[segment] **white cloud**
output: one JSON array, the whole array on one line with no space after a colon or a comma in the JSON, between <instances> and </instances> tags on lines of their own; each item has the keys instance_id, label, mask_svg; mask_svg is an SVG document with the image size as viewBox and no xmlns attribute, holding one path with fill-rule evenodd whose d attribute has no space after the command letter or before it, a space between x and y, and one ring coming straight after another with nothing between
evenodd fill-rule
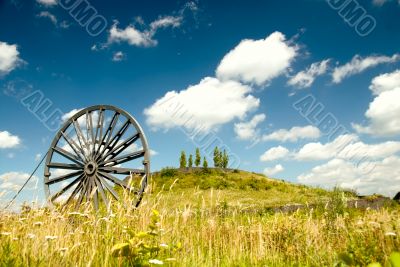
<instances>
[{"instance_id":1,"label":"white cloud","mask_svg":"<svg viewBox=\"0 0 400 267\"><path fill-rule=\"evenodd\" d=\"M400 87L393 90L387 91L382 93L378 96L371 102L367 111L365 115L370 121L369 125L365 126L358 124L353 124L354 129L358 132L368 134L379 136L394 136L400 134L400 101L399 103L400 95Z\"/></svg>"},{"instance_id":2,"label":"white cloud","mask_svg":"<svg viewBox=\"0 0 400 267\"><path fill-rule=\"evenodd\" d=\"M373 79L370 88L376 96L370 104L368 109L365 114L365 115L369 122L368 125L364 126L359 124L353 123L353 127L357 132L377 136L394 136L400 134L400 102L397 100L400 99L400 71L398 70L394 72L381 75Z\"/></svg>"},{"instance_id":3,"label":"white cloud","mask_svg":"<svg viewBox=\"0 0 400 267\"><path fill-rule=\"evenodd\" d=\"M391 57L385 56L371 56L363 58L359 55L355 55L352 60L344 65L335 68L333 72L332 77L334 83L340 83L344 79L348 77L362 72L369 68L374 67L380 64L397 62L400 58L399 54L395 54Z\"/></svg>"},{"instance_id":4,"label":"white cloud","mask_svg":"<svg viewBox=\"0 0 400 267\"><path fill-rule=\"evenodd\" d=\"M7 131L0 131L0 149L4 149L13 148L17 147L21 142L20 138L11 134Z\"/></svg>"},{"instance_id":5,"label":"white cloud","mask_svg":"<svg viewBox=\"0 0 400 267\"><path fill-rule=\"evenodd\" d=\"M236 123L234 126L234 130L236 134L237 138L241 139L242 140L251 140L257 138L259 135L259 131L256 129L259 124L259 123L263 122L266 118L265 114L257 114L248 122L244 122Z\"/></svg>"},{"instance_id":6,"label":"white cloud","mask_svg":"<svg viewBox=\"0 0 400 267\"><path fill-rule=\"evenodd\" d=\"M222 80L231 80L231 79L248 83L253 83L259 85L263 85L275 78L286 72L297 55L298 47L288 42L283 34L279 32L275 32L264 39L258 40L253 40L249 39L243 40L222 59L216 71L217 77Z\"/></svg>"},{"instance_id":7,"label":"white cloud","mask_svg":"<svg viewBox=\"0 0 400 267\"><path fill-rule=\"evenodd\" d=\"M46 6L52 6L57 5L57 4L56 0L37 0L38 3Z\"/></svg>"},{"instance_id":8,"label":"white cloud","mask_svg":"<svg viewBox=\"0 0 400 267\"><path fill-rule=\"evenodd\" d=\"M153 36L148 32L142 32L139 30L134 27L136 26L130 25L128 26L124 29L120 29L117 27L117 23L115 23L111 28L109 32L109 36L108 41L109 44L114 43L126 42L131 45L136 46L141 46L146 47L153 46L157 44L157 41L152 39Z\"/></svg>"},{"instance_id":9,"label":"white cloud","mask_svg":"<svg viewBox=\"0 0 400 267\"><path fill-rule=\"evenodd\" d=\"M155 156L159 154L160 153L154 150L150 149L150 154L151 156ZM136 151L136 150L135 149L135 151Z\"/></svg>"},{"instance_id":10,"label":"white cloud","mask_svg":"<svg viewBox=\"0 0 400 267\"><path fill-rule=\"evenodd\" d=\"M378 161L365 161L358 165L349 162L342 159L334 159L322 165L313 168L310 172L301 174L298 178L299 182L310 185L321 186L327 188L331 188L335 186L346 188L356 189L360 194L370 194L377 193L393 197L396 193L400 191L400 158L396 156L391 156Z\"/></svg>"},{"instance_id":11,"label":"white cloud","mask_svg":"<svg viewBox=\"0 0 400 267\"><path fill-rule=\"evenodd\" d=\"M36 16L42 18L46 18L50 20L56 27L57 25L58 21L56 17L56 16L51 13L47 11L43 11L41 12Z\"/></svg>"},{"instance_id":12,"label":"white cloud","mask_svg":"<svg viewBox=\"0 0 400 267\"><path fill-rule=\"evenodd\" d=\"M279 164L271 168L265 168L263 172L266 176L273 176L283 171L284 171L284 167L281 165Z\"/></svg>"},{"instance_id":13,"label":"white cloud","mask_svg":"<svg viewBox=\"0 0 400 267\"><path fill-rule=\"evenodd\" d=\"M237 118L242 119L249 112L255 109L259 106L259 100L250 94L251 88L234 81L221 81L215 78L210 77L206 77L198 84L190 86L186 89L179 92L173 91L168 92L151 106L145 109L143 113L147 116L146 122L154 129L162 128L167 129L175 127L184 127L188 129L196 128L200 130L205 131L231 121Z\"/></svg>"},{"instance_id":14,"label":"white cloud","mask_svg":"<svg viewBox=\"0 0 400 267\"><path fill-rule=\"evenodd\" d=\"M392 90L398 87L400 87L400 70L397 70L391 73L386 73L378 76L373 79L371 84L369 88L373 93L374 95L378 95L383 92Z\"/></svg>"},{"instance_id":15,"label":"white cloud","mask_svg":"<svg viewBox=\"0 0 400 267\"><path fill-rule=\"evenodd\" d=\"M272 161L284 158L288 156L289 155L289 151L288 149L281 146L277 146L279 147L274 147L268 150L262 155L260 157L260 161L266 162L268 161Z\"/></svg>"},{"instance_id":16,"label":"white cloud","mask_svg":"<svg viewBox=\"0 0 400 267\"><path fill-rule=\"evenodd\" d=\"M19 190L26 180L29 178L30 174L21 172L9 172L1 175L0 176L0 189L15 191ZM27 188L28 190L33 188L34 184L38 178L39 177L33 176L29 183L28 184Z\"/></svg>"},{"instance_id":17,"label":"white cloud","mask_svg":"<svg viewBox=\"0 0 400 267\"><path fill-rule=\"evenodd\" d=\"M117 62L124 60L126 56L125 55L122 51L117 51L119 52L115 52L113 56L112 61Z\"/></svg>"},{"instance_id":18,"label":"white cloud","mask_svg":"<svg viewBox=\"0 0 400 267\"><path fill-rule=\"evenodd\" d=\"M83 109L74 109L66 113L62 116L62 121L65 122L69 119L74 115Z\"/></svg>"},{"instance_id":19,"label":"white cloud","mask_svg":"<svg viewBox=\"0 0 400 267\"><path fill-rule=\"evenodd\" d=\"M285 129L281 129L267 135L264 135L262 138L263 141L269 141L292 142L296 142L301 139L314 139L319 138L321 134L320 130L316 127L309 125L310 126L300 127L293 127L289 130Z\"/></svg>"},{"instance_id":20,"label":"white cloud","mask_svg":"<svg viewBox=\"0 0 400 267\"><path fill-rule=\"evenodd\" d=\"M20 54L18 50L17 45L10 45L5 42L0 42L0 76L2 75L6 75L17 67L19 66L22 61L19 57L19 53Z\"/></svg>"},{"instance_id":21,"label":"white cloud","mask_svg":"<svg viewBox=\"0 0 400 267\"><path fill-rule=\"evenodd\" d=\"M383 158L400 152L400 142L389 141L387 142L376 144L366 144L360 141L357 135L351 134L341 135L331 142L322 145L320 142L314 143L309 143L303 146L297 153L293 153L293 158L300 161L315 160L326 160L335 158L347 160L374 159Z\"/></svg>"},{"instance_id":22,"label":"white cloud","mask_svg":"<svg viewBox=\"0 0 400 267\"><path fill-rule=\"evenodd\" d=\"M310 67L305 70L298 73L294 76L288 81L288 85L290 85L299 88L307 88L311 86L316 78L317 77L322 75L326 73L327 72L330 59L327 59L322 61L313 63Z\"/></svg>"},{"instance_id":23,"label":"white cloud","mask_svg":"<svg viewBox=\"0 0 400 267\"><path fill-rule=\"evenodd\" d=\"M150 23L148 29L144 30L140 30L133 25L129 25L124 29L118 28L118 21L115 22L109 31L108 44L116 43L125 42L133 46L140 46L145 47L156 46L158 42L154 37L159 29L168 28L166 27L176 28L180 26L183 18L180 16L176 17L172 16L164 16Z\"/></svg>"}]
</instances>

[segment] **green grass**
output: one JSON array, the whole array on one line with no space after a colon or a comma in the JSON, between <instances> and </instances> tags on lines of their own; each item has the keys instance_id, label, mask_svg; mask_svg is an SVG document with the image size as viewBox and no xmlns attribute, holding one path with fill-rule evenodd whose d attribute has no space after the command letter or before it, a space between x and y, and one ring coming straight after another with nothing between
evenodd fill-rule
<instances>
[{"instance_id":1,"label":"green grass","mask_svg":"<svg viewBox=\"0 0 400 267\"><path fill-rule=\"evenodd\" d=\"M148 192L138 210L124 207L118 203L113 203L113 214L95 214L89 206L78 213L70 211L33 210L19 214L0 214L0 266L152 266L160 261L169 266L366 266L371 263L377 262L389 267L391 252L400 250L400 221L399 206L395 205L378 210L354 210L346 207L346 200L355 196L351 193L337 190L333 192L277 181L258 174L243 172L226 173L215 170L184 173L172 170L164 171L154 176ZM316 204L312 207L288 214L265 212L271 208L289 203Z\"/></svg>"}]
</instances>

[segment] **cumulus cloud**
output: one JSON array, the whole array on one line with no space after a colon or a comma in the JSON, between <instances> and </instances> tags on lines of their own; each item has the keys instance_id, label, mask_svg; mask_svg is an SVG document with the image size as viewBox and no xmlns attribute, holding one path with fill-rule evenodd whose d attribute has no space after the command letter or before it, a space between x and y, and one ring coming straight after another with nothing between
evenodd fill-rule
<instances>
[{"instance_id":1,"label":"cumulus cloud","mask_svg":"<svg viewBox=\"0 0 400 267\"><path fill-rule=\"evenodd\" d=\"M381 160L364 162L358 165L347 161L343 159L333 159L327 163L314 167L310 172L304 173L298 176L298 181L304 184L319 186L326 188L331 188L335 186L339 186L345 188L355 189L362 194L370 194L377 193L393 197L396 193L400 191L400 158L397 156L390 156ZM370 165L373 166L373 171L365 172L366 169L371 169Z\"/></svg>"},{"instance_id":2,"label":"cumulus cloud","mask_svg":"<svg viewBox=\"0 0 400 267\"><path fill-rule=\"evenodd\" d=\"M262 140L265 141L269 141L290 142L296 142L301 139L315 139L320 137L321 133L319 129L317 127L309 125L310 126L300 127L293 127L289 130L285 129L281 129L274 132L270 134L262 136Z\"/></svg>"},{"instance_id":3,"label":"cumulus cloud","mask_svg":"<svg viewBox=\"0 0 400 267\"><path fill-rule=\"evenodd\" d=\"M19 137L11 134L7 131L0 131L0 149L16 148L19 144L20 146L21 141Z\"/></svg>"},{"instance_id":4,"label":"cumulus cloud","mask_svg":"<svg viewBox=\"0 0 400 267\"><path fill-rule=\"evenodd\" d=\"M400 71L398 70L394 72L381 75L373 79L370 88L376 96L370 104L368 109L365 114L365 115L369 122L366 126L359 124L353 123L353 127L358 133L369 134L375 136L394 136L400 134L400 102L397 100L400 99Z\"/></svg>"},{"instance_id":5,"label":"cumulus cloud","mask_svg":"<svg viewBox=\"0 0 400 267\"><path fill-rule=\"evenodd\" d=\"M345 135L341 135L331 142L323 144L319 142L309 143L305 145L297 152L293 154L293 158L300 161L306 161L327 160L335 158L347 160L374 159L383 158L394 154L400 152L400 142L389 141L387 142L375 144L365 144L364 142L360 141L358 136L353 134L349 134Z\"/></svg>"},{"instance_id":6,"label":"cumulus cloud","mask_svg":"<svg viewBox=\"0 0 400 267\"><path fill-rule=\"evenodd\" d=\"M143 30L138 29L135 25L129 25L125 28L118 28L118 21L115 22L109 31L108 44L126 42L131 45L134 46L148 47L157 45L158 41L154 38L158 30L169 27L176 28L180 26L182 21L183 17L179 16L176 17L172 16L164 16L150 23L147 29Z\"/></svg>"},{"instance_id":7,"label":"cumulus cloud","mask_svg":"<svg viewBox=\"0 0 400 267\"><path fill-rule=\"evenodd\" d=\"M280 146L276 147L274 147L268 150L263 154L260 157L260 161L266 162L269 161L273 161L287 157L289 154L290 153L288 149L284 147Z\"/></svg>"},{"instance_id":8,"label":"cumulus cloud","mask_svg":"<svg viewBox=\"0 0 400 267\"><path fill-rule=\"evenodd\" d=\"M301 89L310 87L314 82L317 77L322 75L326 73L329 65L330 59L328 59L318 62L312 63L310 67L305 70L298 73L295 76L291 77L289 81L288 80L288 85L296 87Z\"/></svg>"},{"instance_id":9,"label":"cumulus cloud","mask_svg":"<svg viewBox=\"0 0 400 267\"><path fill-rule=\"evenodd\" d=\"M278 164L273 167L269 168L265 168L263 172L266 176L273 176L284 171L284 167L282 165Z\"/></svg>"},{"instance_id":10,"label":"cumulus cloud","mask_svg":"<svg viewBox=\"0 0 400 267\"><path fill-rule=\"evenodd\" d=\"M257 114L248 122L244 122L236 123L234 126L234 130L236 135L238 139L245 140L252 140L258 138L260 132L256 129L258 125L266 119L266 118L265 114Z\"/></svg>"},{"instance_id":11,"label":"cumulus cloud","mask_svg":"<svg viewBox=\"0 0 400 267\"><path fill-rule=\"evenodd\" d=\"M62 119L63 122L65 122L69 119L74 115L83 109L72 109L72 110L64 114L61 119Z\"/></svg>"},{"instance_id":12,"label":"cumulus cloud","mask_svg":"<svg viewBox=\"0 0 400 267\"><path fill-rule=\"evenodd\" d=\"M298 53L298 47L295 45L288 42L283 34L279 32L275 32L264 39L256 40L247 39L242 41L223 58L216 71L217 77L222 80L235 80L252 84L263 85L275 78L285 73L288 69Z\"/></svg>"},{"instance_id":13,"label":"cumulus cloud","mask_svg":"<svg viewBox=\"0 0 400 267\"><path fill-rule=\"evenodd\" d=\"M0 176L0 189L3 189L9 191L15 191L19 190L26 180L29 178L30 174L21 172L8 172L1 175ZM33 188L35 183L38 178L38 177L34 176L28 184L27 187L28 190Z\"/></svg>"},{"instance_id":14,"label":"cumulus cloud","mask_svg":"<svg viewBox=\"0 0 400 267\"><path fill-rule=\"evenodd\" d=\"M392 90L398 87L400 87L400 70L396 70L395 72L383 74L378 76L373 79L371 84L369 88L373 93L374 95L378 95L383 92Z\"/></svg>"},{"instance_id":15,"label":"cumulus cloud","mask_svg":"<svg viewBox=\"0 0 400 267\"><path fill-rule=\"evenodd\" d=\"M40 4L48 7L57 5L57 4L56 0L38 0L36 1Z\"/></svg>"},{"instance_id":16,"label":"cumulus cloud","mask_svg":"<svg viewBox=\"0 0 400 267\"><path fill-rule=\"evenodd\" d=\"M332 74L332 79L335 84L339 83L346 78L362 72L368 69L376 66L380 64L397 62L400 58L400 55L396 54L390 57L388 56L369 56L364 58L359 55L355 55L350 62L346 63L345 65L339 66L335 68Z\"/></svg>"},{"instance_id":17,"label":"cumulus cloud","mask_svg":"<svg viewBox=\"0 0 400 267\"><path fill-rule=\"evenodd\" d=\"M5 42L0 42L0 76L8 74L10 72L19 66L22 61L19 57L19 53L20 54L18 50L17 45L11 45Z\"/></svg>"},{"instance_id":18,"label":"cumulus cloud","mask_svg":"<svg viewBox=\"0 0 400 267\"><path fill-rule=\"evenodd\" d=\"M143 111L147 118L146 121L154 130L159 128L168 129L175 127L183 127L190 129L201 127L202 131L207 131L212 128L231 121L236 118L242 119L249 112L255 109L259 106L259 100L250 94L251 88L235 81L221 81L215 78L210 77L206 77L198 84L190 86L184 90L178 92L174 91L167 92L163 97L159 99L152 105Z\"/></svg>"}]
</instances>

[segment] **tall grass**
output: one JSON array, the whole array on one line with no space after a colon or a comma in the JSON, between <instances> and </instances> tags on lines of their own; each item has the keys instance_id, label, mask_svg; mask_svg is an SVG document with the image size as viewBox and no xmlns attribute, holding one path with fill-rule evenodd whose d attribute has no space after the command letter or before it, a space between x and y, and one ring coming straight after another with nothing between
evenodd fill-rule
<instances>
[{"instance_id":1,"label":"tall grass","mask_svg":"<svg viewBox=\"0 0 400 267\"><path fill-rule=\"evenodd\" d=\"M0 214L0 266L126 266L140 264L149 266L161 263L173 266L335 266L345 256L351 257L354 263L361 267L373 262L387 263L390 252L400 249L400 218L398 209L369 210L361 212L353 212L338 204L300 211L291 214L248 212L242 207L221 198L223 191L210 190L193 192L193 200L188 204L186 195L172 190L154 195L147 195L139 209L134 210L113 202L113 210L111 214L95 214L89 206L79 212L42 209L26 211L20 214ZM121 246L129 251L118 250ZM340 212L331 212L340 207ZM139 253L139 248L148 249Z\"/></svg>"}]
</instances>

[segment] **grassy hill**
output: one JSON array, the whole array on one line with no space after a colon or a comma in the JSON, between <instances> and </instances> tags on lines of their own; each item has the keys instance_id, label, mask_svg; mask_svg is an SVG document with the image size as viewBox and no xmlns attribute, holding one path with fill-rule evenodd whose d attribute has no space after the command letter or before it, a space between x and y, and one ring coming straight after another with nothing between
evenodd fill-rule
<instances>
[{"instance_id":1,"label":"grassy hill","mask_svg":"<svg viewBox=\"0 0 400 267\"><path fill-rule=\"evenodd\" d=\"M209 169L205 171L201 169L185 169L183 170L170 168L166 168L158 172L153 174L150 188L153 193L162 193L164 197L171 201L171 207L176 207L197 204L200 198L209 203L211 195L219 201L234 207L242 209L266 209L283 205L292 204L305 204L318 203L327 200L333 193L319 188L312 188L306 186L269 178L262 174L236 170ZM351 192L346 192L346 197L355 197L355 194ZM183 201L177 202L173 200L177 196L182 197Z\"/></svg>"},{"instance_id":2,"label":"grassy hill","mask_svg":"<svg viewBox=\"0 0 400 267\"><path fill-rule=\"evenodd\" d=\"M155 173L139 210L114 201L111 214L93 212L90 205L80 211L36 209L17 214L0 213L0 266L153 266L162 264L168 266L365 266L376 261L387 267L396 255L391 252L400 250L400 218L398 205L391 204L378 210L367 209L361 210L348 207L347 200L356 198L353 192L330 191L293 184L268 178L263 175L241 171L224 172L211 169L207 172L200 170L176 170L167 168ZM271 212L271 208L292 203L313 204L306 208L290 213Z\"/></svg>"}]
</instances>

